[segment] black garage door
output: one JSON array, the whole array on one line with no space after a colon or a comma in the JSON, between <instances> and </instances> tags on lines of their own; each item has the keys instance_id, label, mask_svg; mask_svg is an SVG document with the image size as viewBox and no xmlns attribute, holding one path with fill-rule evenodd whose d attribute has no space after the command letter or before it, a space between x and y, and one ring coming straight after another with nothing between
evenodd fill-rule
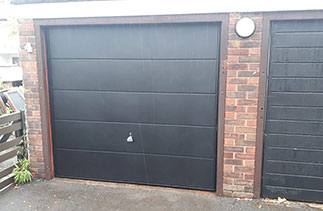
<instances>
[{"instance_id":1,"label":"black garage door","mask_svg":"<svg viewBox=\"0 0 323 211\"><path fill-rule=\"evenodd\" d=\"M215 190L215 171L217 102L219 41L219 25L215 23L175 23L171 24L135 24L92 26L55 27L48 29L47 37L48 43L48 61L50 85L55 174L58 177L78 178L168 186L210 190Z\"/></svg>"},{"instance_id":2,"label":"black garage door","mask_svg":"<svg viewBox=\"0 0 323 211\"><path fill-rule=\"evenodd\" d=\"M268 82L268 91L266 119L264 143L264 158L262 195L265 197L285 197L292 200L314 201L323 202L323 20L309 20L305 21L292 21L274 22L271 27L271 43L270 64Z\"/></svg>"}]
</instances>

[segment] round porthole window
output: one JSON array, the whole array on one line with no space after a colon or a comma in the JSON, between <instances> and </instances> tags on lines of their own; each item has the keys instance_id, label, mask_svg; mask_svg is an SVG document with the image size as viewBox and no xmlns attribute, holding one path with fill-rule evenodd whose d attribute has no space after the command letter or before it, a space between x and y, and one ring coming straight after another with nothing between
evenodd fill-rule
<instances>
[{"instance_id":1,"label":"round porthole window","mask_svg":"<svg viewBox=\"0 0 323 211\"><path fill-rule=\"evenodd\" d=\"M255 25L254 21L250 18L248 17L244 17L237 21L236 25L235 26L235 30L238 36L243 38L247 38L249 37L254 33L255 29Z\"/></svg>"}]
</instances>

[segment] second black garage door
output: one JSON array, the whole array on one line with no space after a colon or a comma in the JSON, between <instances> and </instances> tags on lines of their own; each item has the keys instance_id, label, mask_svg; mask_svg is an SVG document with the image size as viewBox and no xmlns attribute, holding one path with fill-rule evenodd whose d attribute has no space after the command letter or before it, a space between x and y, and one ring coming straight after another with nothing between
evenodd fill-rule
<instances>
[{"instance_id":1,"label":"second black garage door","mask_svg":"<svg viewBox=\"0 0 323 211\"><path fill-rule=\"evenodd\" d=\"M268 81L268 93L264 145L263 187L262 192L263 197L273 197L271 198L284 197L291 200L312 201L323 202L323 20L305 20L301 21L288 21L274 22L272 25L270 63Z\"/></svg>"},{"instance_id":2,"label":"second black garage door","mask_svg":"<svg viewBox=\"0 0 323 211\"><path fill-rule=\"evenodd\" d=\"M55 174L58 177L80 178L189 188L211 190L215 190L216 135L219 39L219 25L215 23L175 23L171 24L144 24L93 26L55 27L49 29L47 34L49 79L50 85Z\"/></svg>"}]
</instances>

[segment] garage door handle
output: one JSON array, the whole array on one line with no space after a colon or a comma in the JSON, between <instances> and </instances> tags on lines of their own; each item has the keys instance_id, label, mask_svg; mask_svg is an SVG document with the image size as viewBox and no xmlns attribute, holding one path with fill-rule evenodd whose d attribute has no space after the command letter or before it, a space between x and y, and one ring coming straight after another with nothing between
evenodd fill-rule
<instances>
[{"instance_id":1,"label":"garage door handle","mask_svg":"<svg viewBox=\"0 0 323 211\"><path fill-rule=\"evenodd\" d=\"M127 140L128 144L129 143L133 142L133 139L132 132L130 132L128 137Z\"/></svg>"}]
</instances>

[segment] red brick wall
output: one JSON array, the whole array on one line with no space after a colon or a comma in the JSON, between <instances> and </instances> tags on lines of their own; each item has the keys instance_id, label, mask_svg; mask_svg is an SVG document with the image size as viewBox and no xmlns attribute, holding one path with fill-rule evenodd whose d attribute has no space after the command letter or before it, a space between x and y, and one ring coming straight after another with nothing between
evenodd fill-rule
<instances>
[{"instance_id":1,"label":"red brick wall","mask_svg":"<svg viewBox=\"0 0 323 211\"><path fill-rule=\"evenodd\" d=\"M226 99L225 116L224 164L223 189L224 195L238 197L253 197L255 153L258 93L259 70L260 62L262 17L260 13L255 14L247 13L249 14L232 13L230 15L228 39L228 51L227 64L223 64L227 67ZM27 114L27 119L29 135L29 143L31 167L34 174L38 177L49 178L51 175L45 175L43 152L43 147L40 114L39 86L36 57L36 51L34 31L34 26L32 20L20 20L19 28L21 47L22 66L24 73L24 80ZM246 16L250 17L256 22L256 31L250 38L246 39L239 38L235 33L234 28L236 21L240 18ZM33 53L28 53L23 49L27 42L31 42L35 49Z\"/></svg>"},{"instance_id":2,"label":"red brick wall","mask_svg":"<svg viewBox=\"0 0 323 211\"><path fill-rule=\"evenodd\" d=\"M34 24L32 20L19 20L19 24L20 50L21 63L23 70L23 80L25 91L26 113L28 132L29 153L31 169L33 174L37 177L46 178L44 165L43 150L42 133L41 129L40 108L39 87L37 67L36 56L37 51L36 48L35 43ZM26 43L31 43L34 49L32 53L28 53L24 48L25 48Z\"/></svg>"},{"instance_id":3,"label":"red brick wall","mask_svg":"<svg viewBox=\"0 0 323 211\"><path fill-rule=\"evenodd\" d=\"M261 14L245 14L231 13L229 23L228 46L227 73L226 90L225 124L224 155L224 183L223 188L224 195L239 197L253 197L255 158L256 129L257 121L258 86L260 61L261 43L262 18ZM234 29L236 23L240 18L245 16L253 19L256 24L256 32L250 38L244 39L237 36Z\"/></svg>"}]
</instances>

